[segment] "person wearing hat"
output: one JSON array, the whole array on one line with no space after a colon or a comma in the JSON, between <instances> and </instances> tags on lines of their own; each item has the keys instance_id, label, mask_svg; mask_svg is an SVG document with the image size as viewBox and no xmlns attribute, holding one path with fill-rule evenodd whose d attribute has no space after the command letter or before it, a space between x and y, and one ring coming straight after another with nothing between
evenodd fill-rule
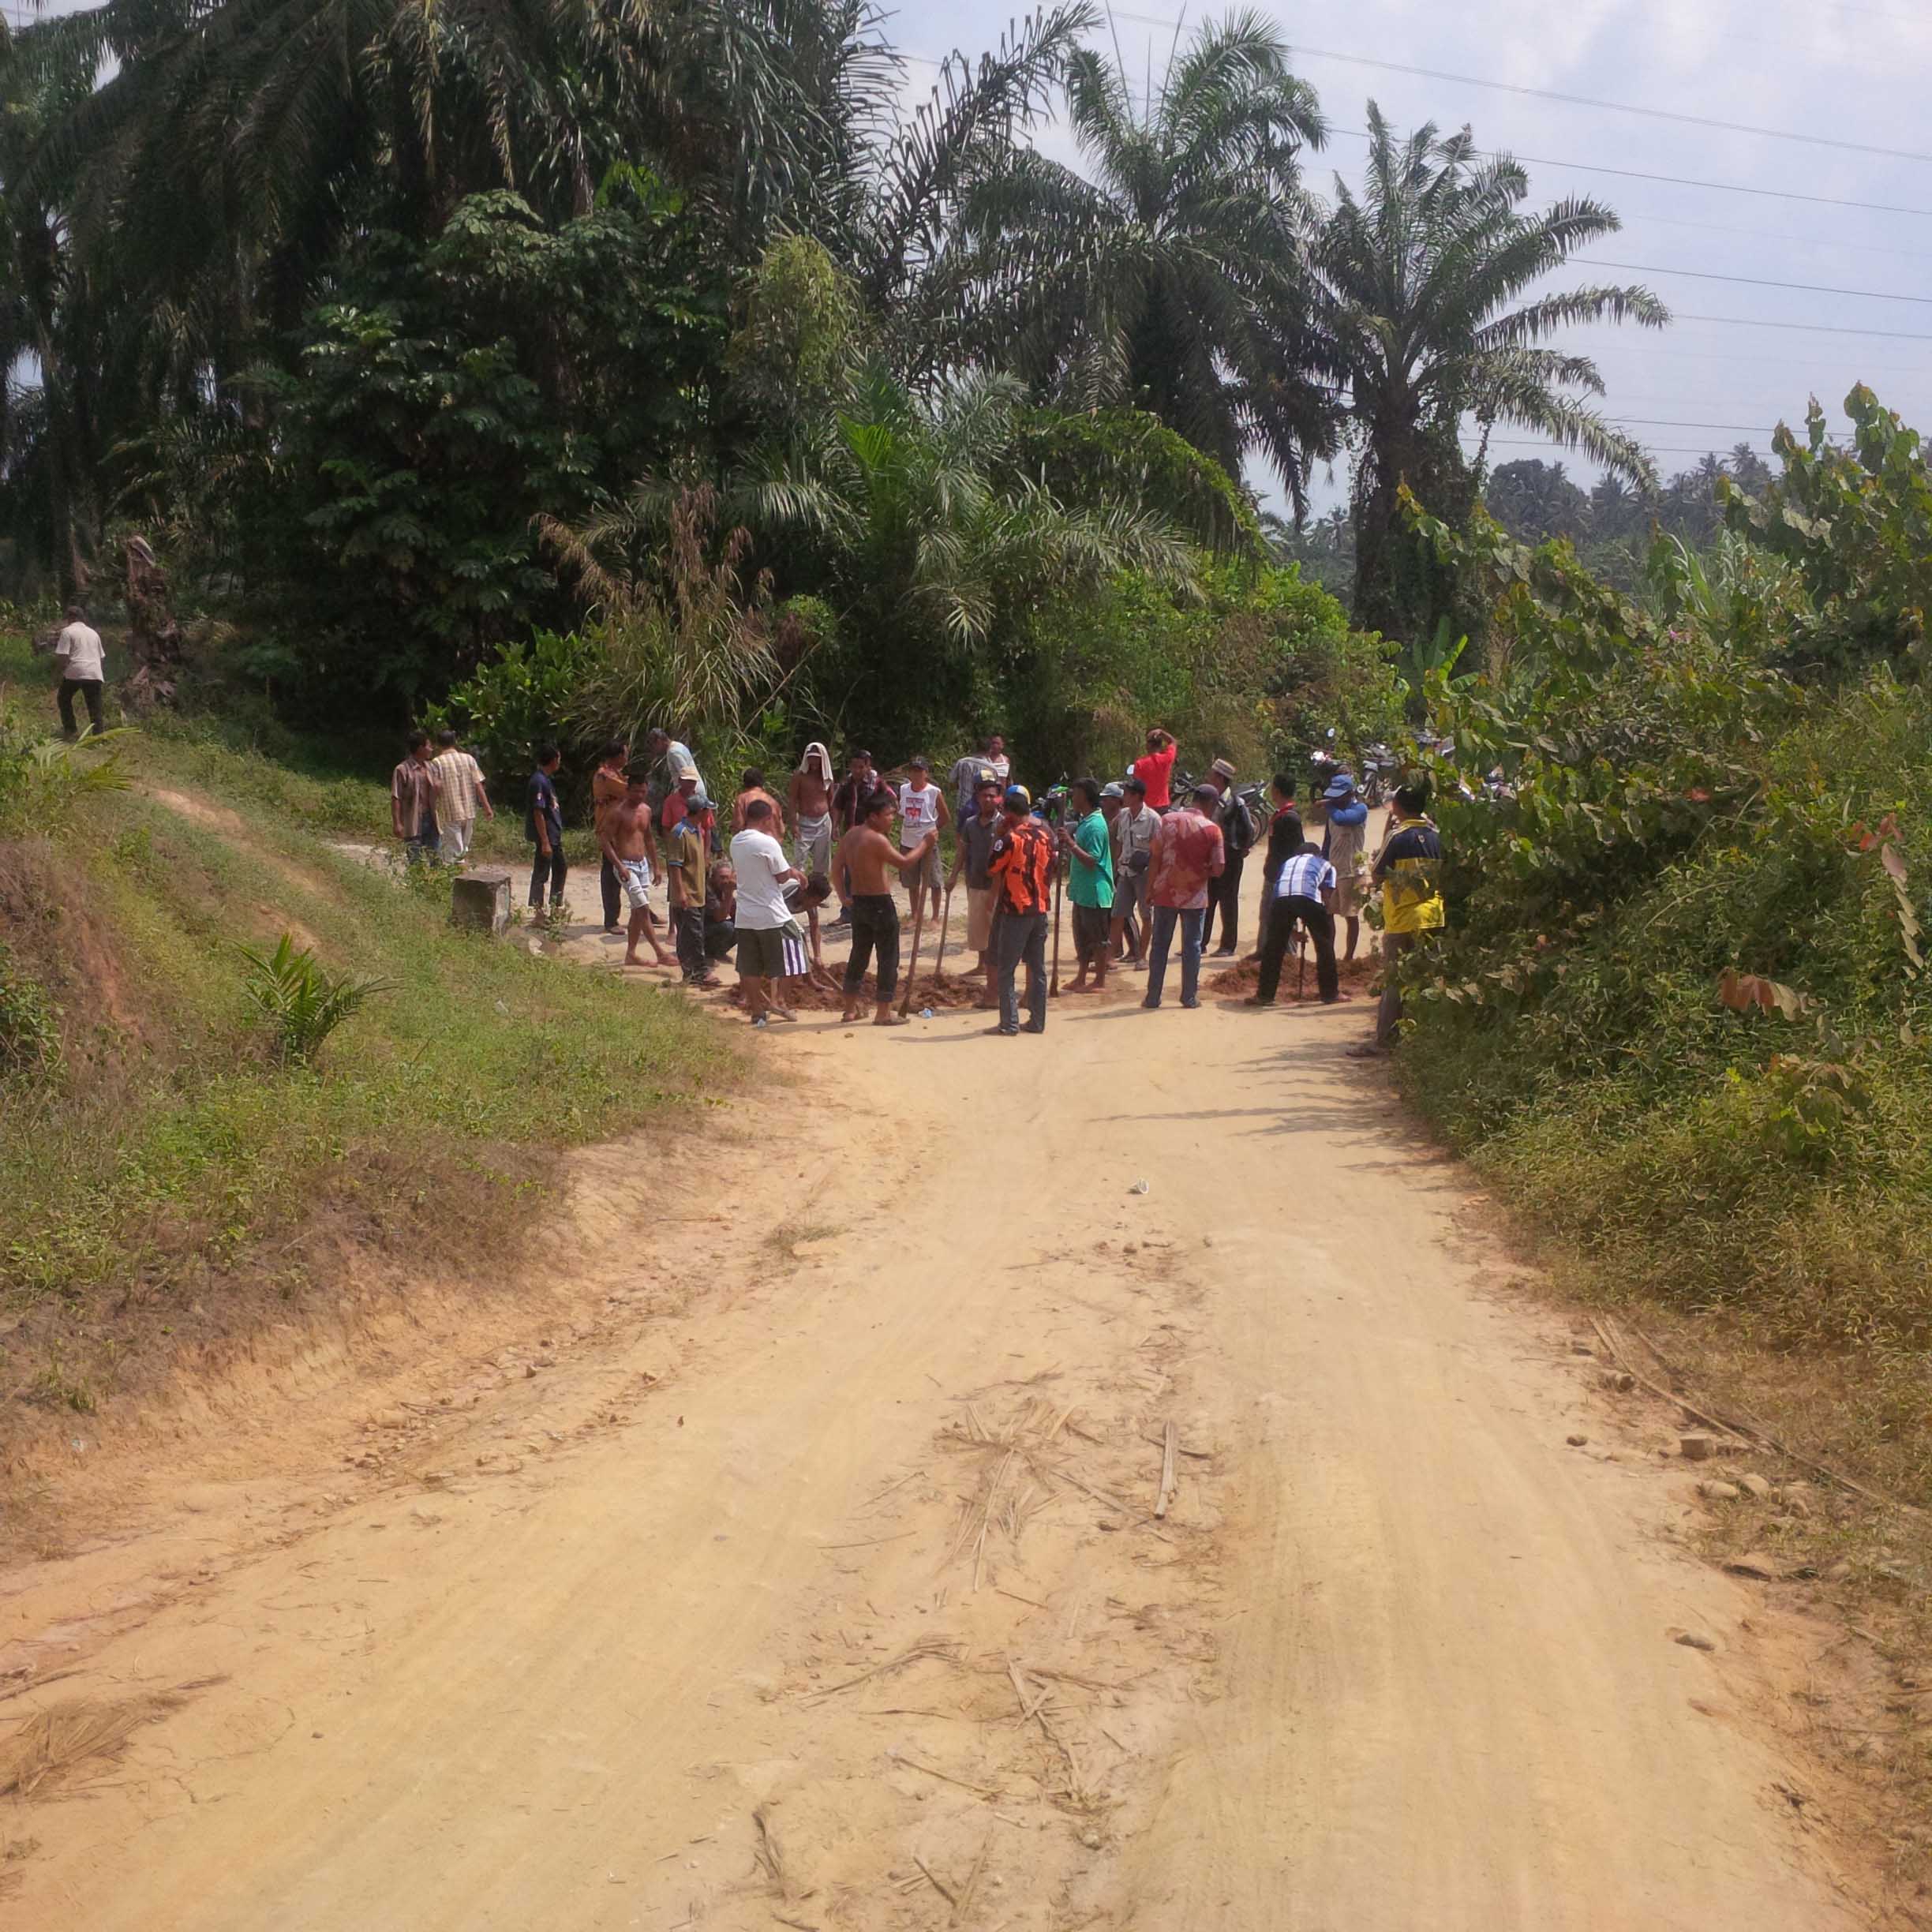
<instances>
[{"instance_id":1,"label":"person wearing hat","mask_svg":"<svg viewBox=\"0 0 1932 1932\"><path fill-rule=\"evenodd\" d=\"M994 841L1001 824L1001 790L989 771L977 782L970 811L962 814L957 824L955 858L946 888L949 893L964 873L967 893L967 946L977 955L977 965L969 970L982 977L984 985L981 1004L993 1004L994 987L991 977L995 894L989 867Z\"/></svg>"},{"instance_id":2,"label":"person wearing hat","mask_svg":"<svg viewBox=\"0 0 1932 1932\"><path fill-rule=\"evenodd\" d=\"M902 852L919 846L930 831L934 841L923 863L904 874L914 912L918 911L921 889L930 890L932 918L940 917L943 885L936 839L940 830L951 821L951 814L942 789L930 781L929 762L923 756L915 756L908 762L909 779L899 790L900 841Z\"/></svg>"},{"instance_id":3,"label":"person wearing hat","mask_svg":"<svg viewBox=\"0 0 1932 1932\"><path fill-rule=\"evenodd\" d=\"M1029 1018L1024 1030L1037 1034L1045 1031L1046 997L1046 932L1050 903L1053 840L1044 823L1033 816L1032 796L1023 785L1009 786L1003 798L1003 822L994 839L988 869L998 899L998 917L994 928L1000 1005L1000 1021L991 1031L1002 1035L1014 1036L1020 1031L1016 975L1023 959L1027 967Z\"/></svg>"},{"instance_id":4,"label":"person wearing hat","mask_svg":"<svg viewBox=\"0 0 1932 1932\"><path fill-rule=\"evenodd\" d=\"M1213 941L1217 911L1220 919L1221 942L1217 949L1220 957L1230 957L1237 951L1239 893L1246 856L1256 841L1257 829L1247 806L1236 789L1234 767L1226 758L1215 759L1208 776L1217 788L1218 798L1212 814L1223 836L1225 870L1211 882L1203 940L1204 950Z\"/></svg>"},{"instance_id":5,"label":"person wearing hat","mask_svg":"<svg viewBox=\"0 0 1932 1932\"><path fill-rule=\"evenodd\" d=\"M1125 963L1136 970L1144 969L1151 934L1150 882L1153 841L1162 818L1148 803L1146 782L1136 776L1125 781L1115 863L1116 890L1111 936L1117 951L1123 949Z\"/></svg>"},{"instance_id":6,"label":"person wearing hat","mask_svg":"<svg viewBox=\"0 0 1932 1932\"><path fill-rule=\"evenodd\" d=\"M1344 962L1354 960L1357 953L1365 893L1361 875L1368 808L1357 794L1352 775L1345 770L1335 772L1323 790L1320 803L1324 826L1324 854L1335 871L1337 880L1334 903L1334 917L1346 922Z\"/></svg>"}]
</instances>

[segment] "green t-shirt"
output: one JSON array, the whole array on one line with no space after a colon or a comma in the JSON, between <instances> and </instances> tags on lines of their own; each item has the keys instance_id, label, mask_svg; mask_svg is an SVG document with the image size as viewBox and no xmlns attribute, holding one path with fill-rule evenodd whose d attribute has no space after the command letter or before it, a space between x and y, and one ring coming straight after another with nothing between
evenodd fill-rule
<instances>
[{"instance_id":1,"label":"green t-shirt","mask_svg":"<svg viewBox=\"0 0 1932 1932\"><path fill-rule=\"evenodd\" d=\"M1067 889L1074 905L1110 910L1114 901L1114 872L1110 835L1103 814L1096 810L1084 816L1075 828L1074 841L1081 851L1092 855L1098 863L1091 867L1076 859L1070 863Z\"/></svg>"}]
</instances>

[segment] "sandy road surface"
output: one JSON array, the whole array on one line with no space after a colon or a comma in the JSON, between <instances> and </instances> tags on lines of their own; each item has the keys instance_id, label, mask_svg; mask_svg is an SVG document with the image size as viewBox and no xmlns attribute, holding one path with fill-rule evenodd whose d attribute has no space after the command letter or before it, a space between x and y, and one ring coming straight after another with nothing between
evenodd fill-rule
<instances>
[{"instance_id":1,"label":"sandy road surface","mask_svg":"<svg viewBox=\"0 0 1932 1932\"><path fill-rule=\"evenodd\" d=\"M962 1014L886 1035L810 1022L759 1043L800 1072L816 1109L737 1125L721 1193L648 1147L608 1148L582 1162L552 1271L615 1297L582 1345L427 1364L422 1400L372 1418L373 1478L325 1508L284 1457L197 1494L204 1559L140 1597L140 1539L84 1564L48 1566L0 1601L5 1662L74 1672L13 1708L185 1689L105 1761L14 1814L6 1836L37 1840L0 1918L53 1932L475 1932L475 1928L1296 1928L1297 1932L1825 1932L1870 1922L1843 1886L1778 1711L1810 1633L1664 1537L1686 1483L1601 1413L1565 1324L1519 1306L1471 1224L1465 1176L1409 1146L1375 1076L1341 1057L1365 1012L1138 1011L1058 1001L1046 1039L988 1039ZM1169 1419L1181 1449L1172 1507L1153 1516Z\"/></svg>"}]
</instances>

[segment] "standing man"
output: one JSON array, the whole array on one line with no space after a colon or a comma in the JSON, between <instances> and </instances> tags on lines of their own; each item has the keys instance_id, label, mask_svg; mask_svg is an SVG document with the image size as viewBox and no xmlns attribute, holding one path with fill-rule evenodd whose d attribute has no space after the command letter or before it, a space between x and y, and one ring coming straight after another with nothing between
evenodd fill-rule
<instances>
[{"instance_id":1,"label":"standing man","mask_svg":"<svg viewBox=\"0 0 1932 1932\"><path fill-rule=\"evenodd\" d=\"M832 805L835 822L841 837L864 822L872 794L880 788L882 781L875 769L872 755L868 751L855 751L850 755L848 774L833 792Z\"/></svg>"},{"instance_id":2,"label":"standing man","mask_svg":"<svg viewBox=\"0 0 1932 1932\"><path fill-rule=\"evenodd\" d=\"M1000 827L1000 791L990 775L982 777L976 785L970 813L962 815L957 826L955 860L946 889L952 890L964 872L967 893L967 947L976 954L977 964L972 970L984 980L983 1004L992 1003L991 955L994 923L994 882L989 872L993 844Z\"/></svg>"},{"instance_id":3,"label":"standing man","mask_svg":"<svg viewBox=\"0 0 1932 1932\"><path fill-rule=\"evenodd\" d=\"M1225 869L1211 886L1203 943L1213 938L1216 911L1219 912L1221 939L1218 951L1219 957L1230 957L1237 950L1238 895L1246 857L1255 843L1257 829L1248 807L1236 787L1234 768L1226 759L1215 760L1209 777L1219 783L1219 797L1214 816L1222 833L1226 856Z\"/></svg>"},{"instance_id":4,"label":"standing man","mask_svg":"<svg viewBox=\"0 0 1932 1932\"><path fill-rule=\"evenodd\" d=\"M495 815L479 766L473 756L459 747L456 732L445 728L437 736L438 751L430 766L436 788L436 809L442 855L461 862L470 852L478 804L492 821Z\"/></svg>"},{"instance_id":5,"label":"standing man","mask_svg":"<svg viewBox=\"0 0 1932 1932\"><path fill-rule=\"evenodd\" d=\"M1182 1007L1196 1009L1202 938L1211 880L1219 874L1225 865L1222 837L1211 814L1219 795L1205 786L1185 804L1162 818L1155 837L1150 866L1152 935L1148 990L1143 1005L1151 1009L1160 1006L1168 957L1177 923L1182 935Z\"/></svg>"},{"instance_id":6,"label":"standing man","mask_svg":"<svg viewBox=\"0 0 1932 1932\"><path fill-rule=\"evenodd\" d=\"M1116 945L1127 942L1127 915L1133 914L1135 929L1125 961L1137 970L1145 965L1151 936L1150 887L1152 844L1161 818L1148 805L1146 781L1135 776L1124 782L1119 848L1116 865L1116 897L1113 936Z\"/></svg>"},{"instance_id":7,"label":"standing man","mask_svg":"<svg viewBox=\"0 0 1932 1932\"><path fill-rule=\"evenodd\" d=\"M1100 808L1107 825L1114 876L1114 901L1110 923L1110 953L1114 960L1121 958L1132 942L1132 889L1125 874L1123 860L1123 847L1127 826L1125 787L1118 782L1110 782L1102 788Z\"/></svg>"},{"instance_id":8,"label":"standing man","mask_svg":"<svg viewBox=\"0 0 1932 1932\"><path fill-rule=\"evenodd\" d=\"M921 864L937 845L937 833L929 833L921 844L904 851L895 848L888 835L895 807L893 793L882 784L864 803L858 822L842 837L834 859L849 908L853 942L844 973L843 1024L857 1019L865 967L877 952L876 1025L904 1024L890 1009L897 983L899 919L887 878L888 866L903 872Z\"/></svg>"},{"instance_id":9,"label":"standing man","mask_svg":"<svg viewBox=\"0 0 1932 1932\"><path fill-rule=\"evenodd\" d=\"M1145 751L1129 766L1130 775L1144 781L1147 805L1158 813L1166 813L1170 807L1172 775L1178 747L1171 733L1157 727L1147 732Z\"/></svg>"},{"instance_id":10,"label":"standing man","mask_svg":"<svg viewBox=\"0 0 1932 1932\"><path fill-rule=\"evenodd\" d=\"M755 799L762 799L771 807L772 833L783 842L785 833L784 807L767 786L762 769L748 767L741 773L741 788L733 801L730 818L733 834L745 828L748 806Z\"/></svg>"},{"instance_id":11,"label":"standing man","mask_svg":"<svg viewBox=\"0 0 1932 1932\"><path fill-rule=\"evenodd\" d=\"M919 867L905 874L913 910L918 911L921 889L930 890L932 918L940 917L942 891L941 866L937 848L938 832L952 820L950 811L941 788L930 782L929 762L921 755L909 761L910 781L899 789L900 841L902 851L918 846L930 832L933 836L927 859Z\"/></svg>"},{"instance_id":12,"label":"standing man","mask_svg":"<svg viewBox=\"0 0 1932 1932\"><path fill-rule=\"evenodd\" d=\"M745 826L731 839L730 855L737 882L736 928L738 973L752 1024L762 1027L769 1014L790 1020L796 1017L775 1000L776 986L787 974L783 932L792 923L783 889L787 882L803 877L790 863L774 831L773 806L767 798L756 798L747 806Z\"/></svg>"},{"instance_id":13,"label":"standing man","mask_svg":"<svg viewBox=\"0 0 1932 1932\"><path fill-rule=\"evenodd\" d=\"M391 785L392 823L395 836L402 841L406 863L433 863L438 856L440 846L436 784L432 766L429 735L420 730L409 735L406 757L393 770Z\"/></svg>"},{"instance_id":14,"label":"standing man","mask_svg":"<svg viewBox=\"0 0 1932 1932\"><path fill-rule=\"evenodd\" d=\"M1338 874L1335 914L1346 921L1345 960L1354 960L1357 951L1364 893L1361 877L1368 807L1358 794L1352 776L1344 770L1333 776L1323 793L1322 803L1325 828L1324 852Z\"/></svg>"},{"instance_id":15,"label":"standing man","mask_svg":"<svg viewBox=\"0 0 1932 1932\"><path fill-rule=\"evenodd\" d=\"M985 762L992 770L1002 793L1011 781L1011 764L1005 750L1003 736L997 732L988 736L985 743Z\"/></svg>"},{"instance_id":16,"label":"standing man","mask_svg":"<svg viewBox=\"0 0 1932 1932\"><path fill-rule=\"evenodd\" d=\"M601 853L600 882L605 932L613 934L620 930L620 912L624 897L620 878L605 848L605 822L612 809L626 797L628 784L626 770L627 746L624 741L612 739L603 747L592 781L593 825Z\"/></svg>"},{"instance_id":17,"label":"standing man","mask_svg":"<svg viewBox=\"0 0 1932 1932\"><path fill-rule=\"evenodd\" d=\"M84 699L93 734L103 732L104 650L99 635L85 621L83 606L76 602L66 606L64 626L56 638L53 654L57 675L57 703L64 736L70 740L77 736L73 699L77 692Z\"/></svg>"},{"instance_id":18,"label":"standing man","mask_svg":"<svg viewBox=\"0 0 1932 1932\"><path fill-rule=\"evenodd\" d=\"M1271 792L1274 807L1264 854L1260 933L1264 946L1267 936L1271 905L1279 889L1279 874L1290 859L1299 854L1305 839L1302 822L1296 809L1294 779L1285 773L1277 773L1271 781Z\"/></svg>"},{"instance_id":19,"label":"standing man","mask_svg":"<svg viewBox=\"0 0 1932 1932\"><path fill-rule=\"evenodd\" d=\"M1071 789L1082 814L1071 833L1062 825L1059 833L1060 846L1072 861L1066 890L1073 906L1073 935L1079 971L1067 990L1078 994L1091 989L1103 990L1110 958L1110 926L1115 889L1111 836L1101 807L1101 788L1096 779L1084 777L1075 781Z\"/></svg>"},{"instance_id":20,"label":"standing man","mask_svg":"<svg viewBox=\"0 0 1932 1932\"><path fill-rule=\"evenodd\" d=\"M1258 989L1246 1003L1263 1007L1274 1005L1289 937L1298 922L1312 938L1316 952L1318 990L1323 1004L1333 1004L1345 997L1339 993L1334 942L1335 871L1311 841L1286 860L1279 878L1264 938Z\"/></svg>"},{"instance_id":21,"label":"standing man","mask_svg":"<svg viewBox=\"0 0 1932 1932\"><path fill-rule=\"evenodd\" d=\"M832 829L833 766L826 745L814 741L808 744L788 783L788 796L796 833L796 856L799 868L808 875L830 873L834 838Z\"/></svg>"},{"instance_id":22,"label":"standing man","mask_svg":"<svg viewBox=\"0 0 1932 1932\"><path fill-rule=\"evenodd\" d=\"M710 952L706 942L707 860L706 842L699 822L687 814L665 835L663 847L670 919L678 962L683 980L688 985L709 990L722 983L710 972Z\"/></svg>"},{"instance_id":23,"label":"standing man","mask_svg":"<svg viewBox=\"0 0 1932 1932\"><path fill-rule=\"evenodd\" d=\"M653 728L646 732L642 746L643 756L650 770L653 797L661 797L672 789L687 769L702 788L701 775L689 748L661 728Z\"/></svg>"},{"instance_id":24,"label":"standing man","mask_svg":"<svg viewBox=\"0 0 1932 1932\"><path fill-rule=\"evenodd\" d=\"M954 796L954 823L961 827L975 811L978 786L983 780L994 780L1000 792L1005 789L1005 781L998 777L990 760L981 754L969 754L956 761L948 776Z\"/></svg>"},{"instance_id":25,"label":"standing man","mask_svg":"<svg viewBox=\"0 0 1932 1932\"><path fill-rule=\"evenodd\" d=\"M618 878L630 908L624 966L637 965L638 941L649 935L658 967L667 967L674 963L656 934L647 897L653 878L650 856L653 844L648 767L638 763L627 772L624 792L603 814L599 831L600 849L605 863Z\"/></svg>"},{"instance_id":26,"label":"standing man","mask_svg":"<svg viewBox=\"0 0 1932 1932\"><path fill-rule=\"evenodd\" d=\"M1383 981L1373 1039L1350 1050L1358 1058L1386 1051L1392 1045L1403 1011L1398 973L1400 959L1447 923L1440 886L1442 852L1439 833L1425 814L1428 792L1422 784L1406 784L1395 794L1391 830L1372 867L1372 882L1383 889Z\"/></svg>"},{"instance_id":27,"label":"standing man","mask_svg":"<svg viewBox=\"0 0 1932 1932\"><path fill-rule=\"evenodd\" d=\"M1027 969L1029 1017L1024 1030L1039 1035L1045 1031L1046 998L1046 931L1050 900L1053 841L1044 824L1032 815L1032 799L1024 786L1009 787L1003 799L1004 824L994 840L988 869L999 897L999 915L995 928L1001 1019L991 1032L1014 1037L1020 1030L1016 982L1018 967L1024 959Z\"/></svg>"},{"instance_id":28,"label":"standing man","mask_svg":"<svg viewBox=\"0 0 1932 1932\"><path fill-rule=\"evenodd\" d=\"M553 916L562 912L567 865L564 851L560 807L553 781L560 764L560 751L556 745L546 743L539 748L536 765L526 786L526 835L535 848L528 904L534 912L543 910L545 882L549 880L549 910Z\"/></svg>"}]
</instances>

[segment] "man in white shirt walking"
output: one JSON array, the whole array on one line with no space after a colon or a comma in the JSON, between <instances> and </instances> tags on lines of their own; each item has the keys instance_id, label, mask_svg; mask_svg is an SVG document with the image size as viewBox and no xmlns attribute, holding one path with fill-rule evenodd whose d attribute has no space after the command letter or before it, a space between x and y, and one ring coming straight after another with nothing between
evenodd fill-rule
<instances>
[{"instance_id":1,"label":"man in white shirt walking","mask_svg":"<svg viewBox=\"0 0 1932 1932\"><path fill-rule=\"evenodd\" d=\"M74 696L79 692L85 702L92 733L103 732L104 651L100 635L85 622L82 606L73 603L66 607L65 626L57 638L53 653L58 673L57 700L64 735L71 740L78 736L74 710Z\"/></svg>"},{"instance_id":2,"label":"man in white shirt walking","mask_svg":"<svg viewBox=\"0 0 1932 1932\"><path fill-rule=\"evenodd\" d=\"M730 857L736 878L736 927L739 976L752 1024L762 1027L772 1015L788 1020L796 1017L775 998L773 988L788 972L784 944L786 930L798 930L784 893L784 884L805 877L789 863L783 847L773 833L774 815L770 803L761 796L747 805L745 826L730 841Z\"/></svg>"},{"instance_id":3,"label":"man in white shirt walking","mask_svg":"<svg viewBox=\"0 0 1932 1932\"><path fill-rule=\"evenodd\" d=\"M429 766L436 794L436 813L440 837L440 856L461 862L470 852L477 807L492 821L496 814L487 795L484 777L474 757L459 748L456 732L446 728L437 734L438 750Z\"/></svg>"}]
</instances>

